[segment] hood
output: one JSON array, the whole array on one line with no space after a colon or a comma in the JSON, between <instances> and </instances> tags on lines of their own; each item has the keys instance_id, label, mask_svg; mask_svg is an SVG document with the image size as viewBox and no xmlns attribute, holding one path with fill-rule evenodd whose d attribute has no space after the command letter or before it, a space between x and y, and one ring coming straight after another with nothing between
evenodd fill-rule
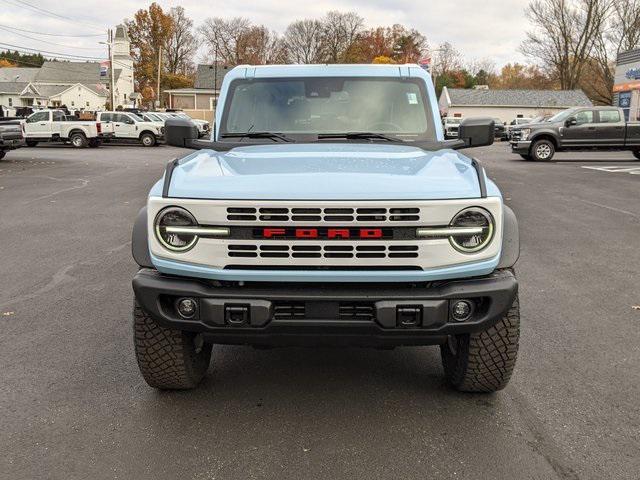
<instances>
[{"instance_id":1,"label":"hood","mask_svg":"<svg viewBox=\"0 0 640 480\"><path fill-rule=\"evenodd\" d=\"M200 150L182 159L173 171L169 191L169 197L208 199L318 200L377 200L479 198L480 194L479 179L470 159L452 150L429 152L407 145L314 143L310 144L279 144L241 147L225 152Z\"/></svg>"}]
</instances>

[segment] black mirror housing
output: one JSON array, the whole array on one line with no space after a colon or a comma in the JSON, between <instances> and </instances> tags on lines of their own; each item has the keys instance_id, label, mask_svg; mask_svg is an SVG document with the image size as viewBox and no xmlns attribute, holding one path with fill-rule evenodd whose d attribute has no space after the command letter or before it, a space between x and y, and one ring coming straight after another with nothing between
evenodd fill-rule
<instances>
[{"instance_id":1,"label":"black mirror housing","mask_svg":"<svg viewBox=\"0 0 640 480\"><path fill-rule=\"evenodd\" d=\"M572 117L572 118L567 119L565 122L565 126L568 127L577 125L577 119Z\"/></svg>"},{"instance_id":2,"label":"black mirror housing","mask_svg":"<svg viewBox=\"0 0 640 480\"><path fill-rule=\"evenodd\" d=\"M467 118L462 120L459 126L459 139L463 141L465 145L464 148L478 147L483 146L488 146L494 144L495 132L495 120L491 118Z\"/></svg>"},{"instance_id":3,"label":"black mirror housing","mask_svg":"<svg viewBox=\"0 0 640 480\"><path fill-rule=\"evenodd\" d=\"M186 118L175 117L165 120L165 140L168 145L184 148L190 148L189 146L193 141L198 139L198 129L194 122Z\"/></svg>"}]
</instances>

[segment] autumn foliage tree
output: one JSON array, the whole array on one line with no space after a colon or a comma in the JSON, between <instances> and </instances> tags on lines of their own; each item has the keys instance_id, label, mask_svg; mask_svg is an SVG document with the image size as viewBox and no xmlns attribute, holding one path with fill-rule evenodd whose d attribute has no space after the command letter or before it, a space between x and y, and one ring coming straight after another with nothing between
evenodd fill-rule
<instances>
[{"instance_id":1,"label":"autumn foliage tree","mask_svg":"<svg viewBox=\"0 0 640 480\"><path fill-rule=\"evenodd\" d=\"M131 41L132 55L134 59L134 71L136 82L136 90L142 93L144 103L149 104L154 100L159 100L161 92L157 92L158 66L161 61L161 55L169 50L170 42L175 30L174 20L169 13L165 13L159 5L154 2L146 9L141 9L136 12L132 20L126 22ZM160 72L162 89L163 83L162 68Z\"/></svg>"}]
</instances>

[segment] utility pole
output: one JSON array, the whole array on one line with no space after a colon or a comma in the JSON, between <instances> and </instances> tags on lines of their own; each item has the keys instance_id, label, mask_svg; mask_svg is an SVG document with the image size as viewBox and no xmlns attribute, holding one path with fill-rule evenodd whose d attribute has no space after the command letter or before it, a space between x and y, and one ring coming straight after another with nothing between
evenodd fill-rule
<instances>
[{"instance_id":1,"label":"utility pole","mask_svg":"<svg viewBox=\"0 0 640 480\"><path fill-rule=\"evenodd\" d=\"M114 49L113 42L114 38L112 29L109 29L108 34L108 40L109 58L110 66L109 64L110 78L110 92L111 110L115 112L115 100L114 61Z\"/></svg>"},{"instance_id":2,"label":"utility pole","mask_svg":"<svg viewBox=\"0 0 640 480\"><path fill-rule=\"evenodd\" d=\"M156 102L157 102L156 108L160 108L161 104L161 94L160 90L161 86L161 76L162 54L162 46L160 46L158 54L158 62L157 83L157 98Z\"/></svg>"}]
</instances>

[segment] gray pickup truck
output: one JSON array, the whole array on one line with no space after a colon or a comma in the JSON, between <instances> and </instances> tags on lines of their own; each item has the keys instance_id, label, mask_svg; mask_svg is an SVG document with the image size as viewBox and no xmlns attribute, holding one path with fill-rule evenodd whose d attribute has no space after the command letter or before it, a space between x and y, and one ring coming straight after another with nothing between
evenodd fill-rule
<instances>
[{"instance_id":1,"label":"gray pickup truck","mask_svg":"<svg viewBox=\"0 0 640 480\"><path fill-rule=\"evenodd\" d=\"M0 160L3 159L8 151L16 149L25 145L23 133L21 124L19 120L2 118L0 121Z\"/></svg>"},{"instance_id":2,"label":"gray pickup truck","mask_svg":"<svg viewBox=\"0 0 640 480\"><path fill-rule=\"evenodd\" d=\"M640 123L633 123L625 121L623 110L615 107L583 107L565 110L543 122L527 124L519 128L514 128L511 132L511 151L520 155L526 160L545 161L551 161L556 151L579 150L622 150L631 151L637 159L640 159Z\"/></svg>"}]
</instances>

